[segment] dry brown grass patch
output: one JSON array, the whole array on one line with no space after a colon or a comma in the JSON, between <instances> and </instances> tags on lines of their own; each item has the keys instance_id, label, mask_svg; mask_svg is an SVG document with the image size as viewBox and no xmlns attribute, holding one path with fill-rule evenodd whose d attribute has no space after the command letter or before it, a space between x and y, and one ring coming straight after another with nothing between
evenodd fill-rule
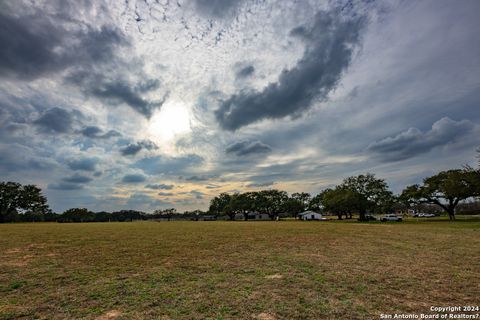
<instances>
[{"instance_id":1,"label":"dry brown grass patch","mask_svg":"<svg viewBox=\"0 0 480 320\"><path fill-rule=\"evenodd\" d=\"M111 310L100 316L95 319L98 320L114 320L118 318L123 314L121 311L117 310Z\"/></svg>"},{"instance_id":2,"label":"dry brown grass patch","mask_svg":"<svg viewBox=\"0 0 480 320\"><path fill-rule=\"evenodd\" d=\"M253 317L256 319L259 320L274 320L278 319L272 314L263 312Z\"/></svg>"},{"instance_id":3,"label":"dry brown grass patch","mask_svg":"<svg viewBox=\"0 0 480 320\"><path fill-rule=\"evenodd\" d=\"M284 278L284 276L280 274L271 274L273 275L268 275L264 277L267 279L280 279Z\"/></svg>"}]
</instances>

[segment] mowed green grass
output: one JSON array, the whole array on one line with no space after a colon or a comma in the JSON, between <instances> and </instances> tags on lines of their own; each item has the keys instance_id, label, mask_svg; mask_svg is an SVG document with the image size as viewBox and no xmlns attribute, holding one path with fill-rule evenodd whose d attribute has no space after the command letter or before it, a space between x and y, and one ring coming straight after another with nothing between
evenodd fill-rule
<instances>
[{"instance_id":1,"label":"mowed green grass","mask_svg":"<svg viewBox=\"0 0 480 320\"><path fill-rule=\"evenodd\" d=\"M362 223L283 221L277 222L215 222L150 222L62 224L52 223L8 224L0 225L0 319L337 319L378 319L381 313L408 312L428 312L431 306L480 304L480 222Z\"/></svg>"}]
</instances>

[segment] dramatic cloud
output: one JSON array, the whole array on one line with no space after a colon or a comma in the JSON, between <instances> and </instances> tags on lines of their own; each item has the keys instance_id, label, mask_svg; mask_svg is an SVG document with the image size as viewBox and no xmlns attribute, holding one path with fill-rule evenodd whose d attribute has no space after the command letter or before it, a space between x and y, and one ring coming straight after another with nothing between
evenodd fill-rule
<instances>
[{"instance_id":1,"label":"dramatic cloud","mask_svg":"<svg viewBox=\"0 0 480 320\"><path fill-rule=\"evenodd\" d=\"M86 71L80 71L68 76L68 81L82 87L86 95L95 97L102 100L109 105L115 105L123 103L129 106L139 113L150 119L154 110L160 108L165 101L166 95L159 101L149 101L142 96L144 93L155 90L159 87L159 83L151 80L147 84L141 83L137 84L133 84L123 79L118 79L113 81L101 74L97 74Z\"/></svg>"},{"instance_id":2,"label":"dramatic cloud","mask_svg":"<svg viewBox=\"0 0 480 320\"><path fill-rule=\"evenodd\" d=\"M211 198L222 192L241 192L274 187L291 193L304 191L315 194L342 181L345 177L370 172L386 180L394 193L441 170L477 165L476 154L480 132L480 96L479 71L480 43L478 39L480 2L467 0L381 1L322 1L192 0L170 1L106 1L16 0L2 2L0 12L0 173L2 180L39 185L43 188L53 210L59 212L72 207L86 207L91 210L117 211L123 209L151 211L164 207L174 207L179 210L207 209Z\"/></svg>"},{"instance_id":3,"label":"dramatic cloud","mask_svg":"<svg viewBox=\"0 0 480 320\"><path fill-rule=\"evenodd\" d=\"M127 42L119 32L109 27L102 27L98 29L86 28L79 28L75 30L68 30L58 23L54 24L50 21L56 21L41 11L26 15L10 15L4 10L0 14L0 42L3 48L0 52L0 75L10 75L27 79L37 78L46 74L63 70L72 66L81 66L95 64L112 58L115 47L127 44Z\"/></svg>"},{"instance_id":4,"label":"dramatic cloud","mask_svg":"<svg viewBox=\"0 0 480 320\"><path fill-rule=\"evenodd\" d=\"M73 170L84 171L94 171L96 170L96 166L99 162L99 159L94 157L90 157L92 158L87 158L71 159L67 161L67 164L69 168Z\"/></svg>"},{"instance_id":5,"label":"dramatic cloud","mask_svg":"<svg viewBox=\"0 0 480 320\"><path fill-rule=\"evenodd\" d=\"M122 135L117 131L115 130L110 130L104 134L103 130L96 126L87 126L82 128L79 132L84 136L93 139L108 139L114 137L118 137Z\"/></svg>"},{"instance_id":6,"label":"dramatic cloud","mask_svg":"<svg viewBox=\"0 0 480 320\"><path fill-rule=\"evenodd\" d=\"M246 156L254 154L261 154L271 152L271 147L257 140L250 141L246 140L244 141L237 142L227 146L226 150L225 150L227 154L234 154L238 156Z\"/></svg>"},{"instance_id":7,"label":"dramatic cloud","mask_svg":"<svg viewBox=\"0 0 480 320\"><path fill-rule=\"evenodd\" d=\"M128 174L130 175L126 175L122 178L122 182L125 183L137 183L144 182L146 181L146 177L144 175L138 174Z\"/></svg>"},{"instance_id":8,"label":"dramatic cloud","mask_svg":"<svg viewBox=\"0 0 480 320\"><path fill-rule=\"evenodd\" d=\"M144 99L138 94L137 90L131 88L129 84L122 82L119 81L111 83L106 83L102 85L98 86L98 84L94 87L90 88L90 93L100 98L107 100L111 99L119 101L124 103L130 106L136 110L140 113L148 117L152 116L152 111L157 107L161 106L162 102L158 102L152 103Z\"/></svg>"},{"instance_id":9,"label":"dramatic cloud","mask_svg":"<svg viewBox=\"0 0 480 320\"><path fill-rule=\"evenodd\" d=\"M233 95L222 103L219 109L215 111L215 115L221 127L227 130L235 130L252 123L265 119L282 118L289 115L296 116L310 107L314 99L325 100L330 92L335 88L344 70L349 66L353 52L360 39L360 32L365 20L361 18L345 18L334 12L321 12L317 14L313 27L302 26L292 30L292 35L304 41L306 46L304 54L295 67L289 70L283 70L279 78L278 82L269 84L263 91L242 91Z\"/></svg>"},{"instance_id":10,"label":"dramatic cloud","mask_svg":"<svg viewBox=\"0 0 480 320\"><path fill-rule=\"evenodd\" d=\"M150 150L158 149L157 145L151 141L141 141L134 144L130 144L127 146L121 149L121 152L123 156L135 155L143 149Z\"/></svg>"},{"instance_id":11,"label":"dramatic cloud","mask_svg":"<svg viewBox=\"0 0 480 320\"><path fill-rule=\"evenodd\" d=\"M66 133L70 131L72 127L73 122L73 118L71 113L61 108L56 107L48 110L36 120L33 123L39 127L43 132L50 133Z\"/></svg>"},{"instance_id":12,"label":"dramatic cloud","mask_svg":"<svg viewBox=\"0 0 480 320\"><path fill-rule=\"evenodd\" d=\"M429 131L423 132L416 128L411 128L392 137L388 137L379 141L370 144L366 151L373 153L383 161L398 161L414 157L418 155L430 152L433 148L446 145L457 141L466 136L474 133L475 125L471 122L467 120L455 121L445 117L434 123Z\"/></svg>"},{"instance_id":13,"label":"dramatic cloud","mask_svg":"<svg viewBox=\"0 0 480 320\"><path fill-rule=\"evenodd\" d=\"M118 52L120 48L127 48L132 45L125 35L118 29L106 25L97 27L83 26L68 27L61 23L53 23L58 17L41 12L36 12L24 15L16 15L6 10L0 14L0 42L4 49L0 51L0 76L13 76L24 79L34 79L67 70L66 82L80 87L85 94L102 100L111 105L124 103L146 117L150 117L154 109L159 108L163 103L166 97L157 101L150 101L141 95L159 88L159 83L158 79L126 81L132 77L125 71L115 65L127 65L129 69L135 68L136 74L142 75L142 64L138 62L131 62L123 61Z\"/></svg>"}]
</instances>

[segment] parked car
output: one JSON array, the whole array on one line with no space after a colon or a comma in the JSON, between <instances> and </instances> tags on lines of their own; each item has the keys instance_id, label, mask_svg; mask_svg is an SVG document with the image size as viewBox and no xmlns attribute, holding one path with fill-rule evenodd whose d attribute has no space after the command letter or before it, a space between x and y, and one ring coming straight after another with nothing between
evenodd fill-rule
<instances>
[{"instance_id":1,"label":"parked car","mask_svg":"<svg viewBox=\"0 0 480 320\"><path fill-rule=\"evenodd\" d=\"M394 214L386 214L388 215L384 215L381 219L381 221L385 222L388 221L397 221L399 222L403 220L402 217L398 216Z\"/></svg>"},{"instance_id":2,"label":"parked car","mask_svg":"<svg viewBox=\"0 0 480 320\"><path fill-rule=\"evenodd\" d=\"M377 219L375 216L371 215L366 215L365 217L366 221L376 221Z\"/></svg>"}]
</instances>

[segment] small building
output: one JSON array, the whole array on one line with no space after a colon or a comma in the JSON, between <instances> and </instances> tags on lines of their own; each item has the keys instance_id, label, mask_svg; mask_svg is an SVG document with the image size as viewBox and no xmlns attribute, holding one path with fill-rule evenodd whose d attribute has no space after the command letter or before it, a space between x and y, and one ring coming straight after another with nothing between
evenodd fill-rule
<instances>
[{"instance_id":1,"label":"small building","mask_svg":"<svg viewBox=\"0 0 480 320\"><path fill-rule=\"evenodd\" d=\"M247 214L247 220L256 221L260 221L271 220L268 214L261 213L255 212L250 212L248 213ZM237 220L245 220L245 215L242 213L237 213L234 219Z\"/></svg>"},{"instance_id":2,"label":"small building","mask_svg":"<svg viewBox=\"0 0 480 320\"><path fill-rule=\"evenodd\" d=\"M301 220L325 220L325 218L323 218L321 214L313 211L304 211L306 212L299 213L298 216Z\"/></svg>"},{"instance_id":3,"label":"small building","mask_svg":"<svg viewBox=\"0 0 480 320\"><path fill-rule=\"evenodd\" d=\"M268 214L263 213L251 212L252 213L248 213L248 215L247 219L250 220L271 220Z\"/></svg>"},{"instance_id":4,"label":"small building","mask_svg":"<svg viewBox=\"0 0 480 320\"><path fill-rule=\"evenodd\" d=\"M198 218L199 221L215 221L217 220L217 216L215 215L199 215Z\"/></svg>"}]
</instances>

